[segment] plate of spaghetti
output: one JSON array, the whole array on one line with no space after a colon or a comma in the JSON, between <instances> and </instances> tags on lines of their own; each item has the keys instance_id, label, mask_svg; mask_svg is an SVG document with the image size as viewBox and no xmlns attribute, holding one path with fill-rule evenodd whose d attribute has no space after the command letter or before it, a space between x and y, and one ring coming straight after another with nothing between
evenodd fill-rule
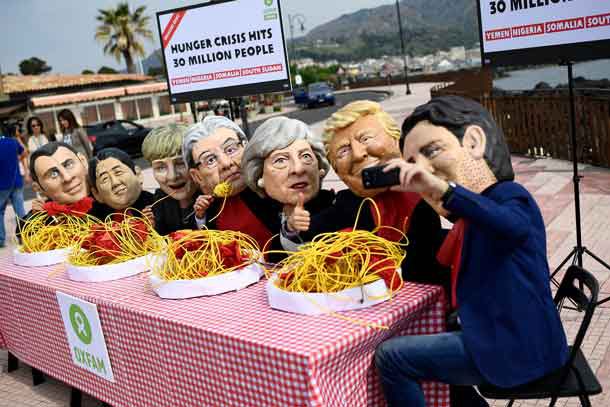
<instances>
[{"instance_id":1,"label":"plate of spaghetti","mask_svg":"<svg viewBox=\"0 0 610 407\"><path fill-rule=\"evenodd\" d=\"M66 265L69 278L76 281L98 282L114 280L131 276L150 270L162 255L165 245L165 239L156 233L149 221L145 218L136 217L124 214L110 216L103 222L93 224L83 235L68 259Z\"/></svg>"},{"instance_id":2,"label":"plate of spaghetti","mask_svg":"<svg viewBox=\"0 0 610 407\"><path fill-rule=\"evenodd\" d=\"M261 258L260 249L254 239L247 235L239 232L227 230L186 230L175 232L170 235L164 262L153 269L149 279L154 291L162 298L169 299L181 299L221 294L226 292L239 290L259 281L265 271L258 262Z\"/></svg>"},{"instance_id":3,"label":"plate of spaghetti","mask_svg":"<svg viewBox=\"0 0 610 407\"><path fill-rule=\"evenodd\" d=\"M95 219L89 216L76 216L61 214L50 216L47 212L41 211L35 213L25 221L20 231L21 245L14 249L13 254L14 264L29 267L47 266L62 263L69 255L73 248L78 242L78 238L94 223Z\"/></svg>"},{"instance_id":4,"label":"plate of spaghetti","mask_svg":"<svg viewBox=\"0 0 610 407\"><path fill-rule=\"evenodd\" d=\"M300 249L281 261L271 274L266 286L270 306L275 309L306 315L316 315L365 308L389 300L402 287L403 283L400 272L400 265L406 254L402 243L391 242L371 232L362 230L353 230L320 234L310 242L303 245Z\"/></svg>"}]
</instances>

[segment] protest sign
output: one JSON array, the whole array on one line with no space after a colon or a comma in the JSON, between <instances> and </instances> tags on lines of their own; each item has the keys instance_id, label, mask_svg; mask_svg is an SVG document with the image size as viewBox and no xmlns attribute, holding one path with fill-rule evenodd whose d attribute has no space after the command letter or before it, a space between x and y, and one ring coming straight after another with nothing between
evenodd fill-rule
<instances>
[{"instance_id":1,"label":"protest sign","mask_svg":"<svg viewBox=\"0 0 610 407\"><path fill-rule=\"evenodd\" d=\"M66 335L72 358L74 364L99 376L114 383L114 378L105 340L96 305L94 304L60 292L56 292L58 302L66 333Z\"/></svg>"},{"instance_id":2,"label":"protest sign","mask_svg":"<svg viewBox=\"0 0 610 407\"><path fill-rule=\"evenodd\" d=\"M610 55L610 2L595 0L479 0L480 33L483 62L495 65L508 65L543 63L554 63L599 58Z\"/></svg>"},{"instance_id":3,"label":"protest sign","mask_svg":"<svg viewBox=\"0 0 610 407\"><path fill-rule=\"evenodd\" d=\"M172 103L178 103L215 98L224 98L271 92L291 90L289 70L284 41L279 0L225 0L159 12L157 16L162 48L167 74L168 86Z\"/></svg>"}]
</instances>

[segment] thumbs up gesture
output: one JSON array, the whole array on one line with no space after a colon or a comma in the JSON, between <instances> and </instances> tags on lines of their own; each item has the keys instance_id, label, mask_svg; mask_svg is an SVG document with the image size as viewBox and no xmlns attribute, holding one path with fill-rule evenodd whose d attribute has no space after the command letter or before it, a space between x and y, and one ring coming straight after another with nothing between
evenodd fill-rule
<instances>
[{"instance_id":1,"label":"thumbs up gesture","mask_svg":"<svg viewBox=\"0 0 610 407\"><path fill-rule=\"evenodd\" d=\"M297 203L296 205L285 208L285 210L287 217L287 221L286 225L289 231L294 232L303 232L308 230L310 225L310 213L304 209L304 195L301 191L298 195Z\"/></svg>"}]
</instances>

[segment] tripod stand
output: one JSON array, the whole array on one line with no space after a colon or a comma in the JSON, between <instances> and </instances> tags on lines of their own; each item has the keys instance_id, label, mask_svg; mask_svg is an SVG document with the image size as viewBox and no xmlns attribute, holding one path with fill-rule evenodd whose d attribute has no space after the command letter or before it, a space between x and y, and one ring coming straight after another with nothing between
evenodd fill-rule
<instances>
[{"instance_id":1,"label":"tripod stand","mask_svg":"<svg viewBox=\"0 0 610 407\"><path fill-rule=\"evenodd\" d=\"M570 261L572 265L576 264L581 267L583 263L583 254L587 254L596 261L610 271L610 266L584 246L582 245L582 241L580 207L580 192L579 185L581 177L578 172L577 151L575 103L574 99L573 78L573 63L570 61L560 63L560 65L566 65L568 69L568 82L570 110L570 131L571 151L573 166L574 199L575 207L576 237L576 245L572 250L553 272L551 276L553 283L558 286L558 284L553 277L562 269L562 267ZM602 304L610 300L610 296L597 302L597 305Z\"/></svg>"}]
</instances>

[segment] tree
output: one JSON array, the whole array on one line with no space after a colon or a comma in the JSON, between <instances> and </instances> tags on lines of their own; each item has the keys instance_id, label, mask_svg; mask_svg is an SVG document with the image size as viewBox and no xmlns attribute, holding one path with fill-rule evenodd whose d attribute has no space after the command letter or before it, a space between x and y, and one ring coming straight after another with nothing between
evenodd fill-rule
<instances>
[{"instance_id":1,"label":"tree","mask_svg":"<svg viewBox=\"0 0 610 407\"><path fill-rule=\"evenodd\" d=\"M86 69L81 72L82 75L87 75L94 74L95 72L89 69Z\"/></svg>"},{"instance_id":2,"label":"tree","mask_svg":"<svg viewBox=\"0 0 610 407\"><path fill-rule=\"evenodd\" d=\"M98 70L98 74L117 74L118 72L114 69L110 67L104 66L103 66Z\"/></svg>"},{"instance_id":3,"label":"tree","mask_svg":"<svg viewBox=\"0 0 610 407\"><path fill-rule=\"evenodd\" d=\"M23 75L39 75L51 71L52 67L48 66L45 61L36 57L31 57L31 58L24 60L19 63L19 67L20 71Z\"/></svg>"},{"instance_id":4,"label":"tree","mask_svg":"<svg viewBox=\"0 0 610 407\"><path fill-rule=\"evenodd\" d=\"M165 76L165 71L164 67L149 67L148 70L147 75L152 76Z\"/></svg>"},{"instance_id":5,"label":"tree","mask_svg":"<svg viewBox=\"0 0 610 407\"><path fill-rule=\"evenodd\" d=\"M102 24L97 27L95 37L96 39L104 44L103 52L114 56L119 63L123 58L126 64L128 73L136 73L136 68L134 62L134 54L144 57L144 48L142 42L143 39L153 40L153 32L148 28L150 17L143 14L147 6L140 6L132 13L130 13L128 2L118 3L117 8L105 9L98 9L99 13L96 19Z\"/></svg>"}]
</instances>

